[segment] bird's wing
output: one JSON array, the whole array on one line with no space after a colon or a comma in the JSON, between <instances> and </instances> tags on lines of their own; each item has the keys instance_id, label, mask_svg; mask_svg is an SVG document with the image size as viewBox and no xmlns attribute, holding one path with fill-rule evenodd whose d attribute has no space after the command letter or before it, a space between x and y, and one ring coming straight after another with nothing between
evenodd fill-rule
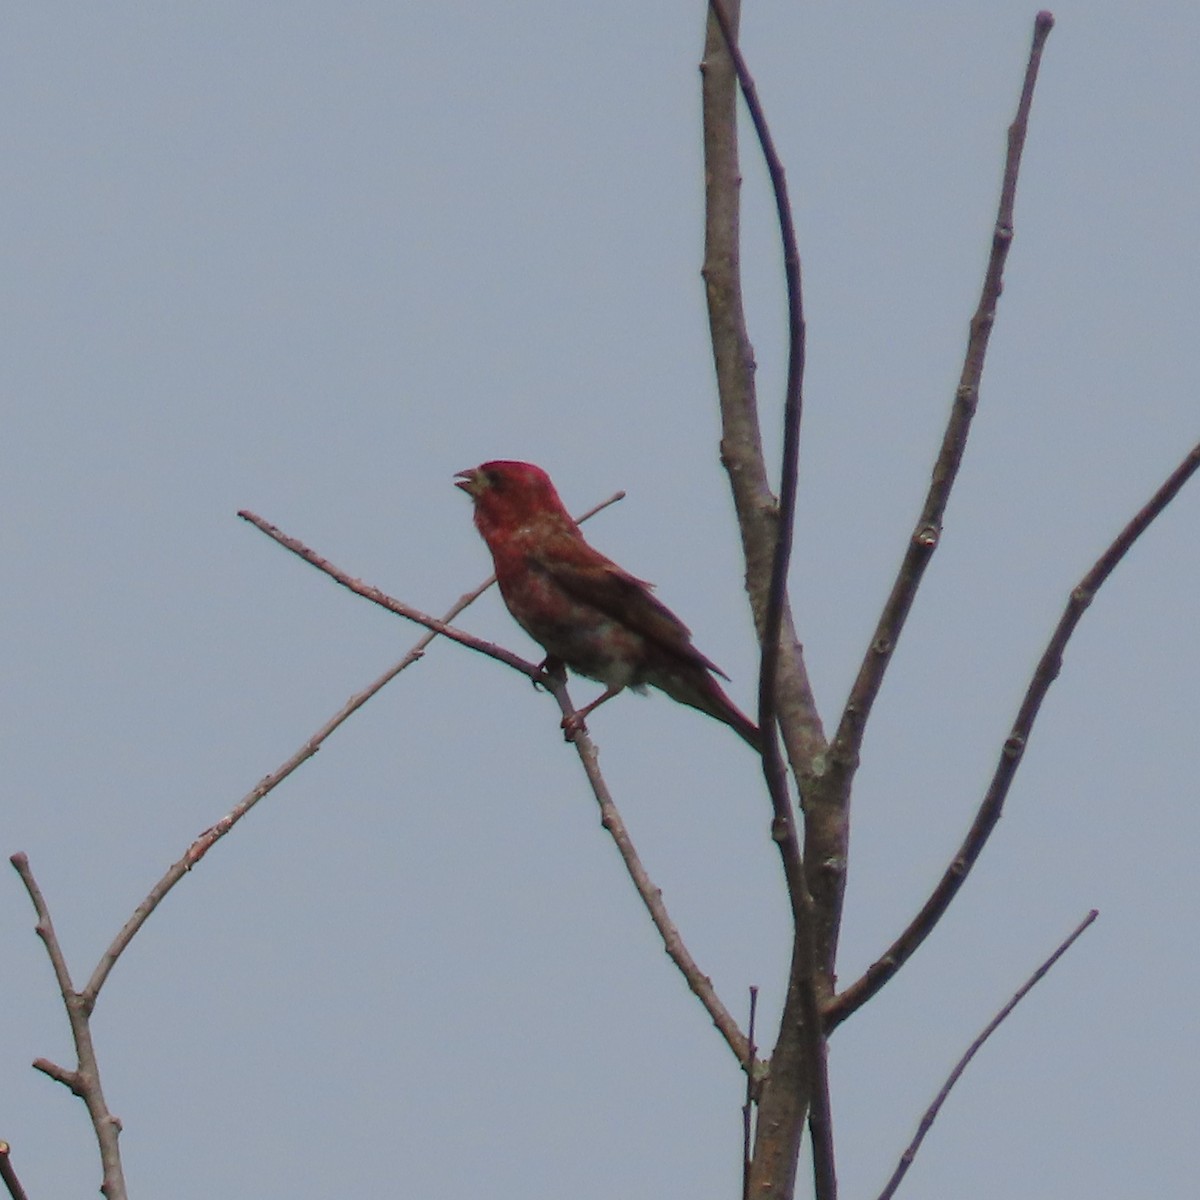
<instances>
[{"instance_id":1,"label":"bird's wing","mask_svg":"<svg viewBox=\"0 0 1200 1200\"><path fill-rule=\"evenodd\" d=\"M578 538L564 537L549 545L543 544L530 557L531 565L551 579L574 599L587 604L651 641L669 653L728 679L727 675L692 644L690 629L651 593L652 585L633 576Z\"/></svg>"}]
</instances>

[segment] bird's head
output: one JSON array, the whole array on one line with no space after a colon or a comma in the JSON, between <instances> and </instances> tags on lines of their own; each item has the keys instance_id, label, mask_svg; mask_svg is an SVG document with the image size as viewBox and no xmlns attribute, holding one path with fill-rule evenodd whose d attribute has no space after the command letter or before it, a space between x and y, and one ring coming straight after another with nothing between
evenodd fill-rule
<instances>
[{"instance_id":1,"label":"bird's head","mask_svg":"<svg viewBox=\"0 0 1200 1200\"><path fill-rule=\"evenodd\" d=\"M546 472L532 463L498 460L488 462L469 470L458 472L455 478L456 485L470 495L474 503L476 527L490 544L493 534L511 533L535 523L544 523L547 518L565 521L570 527L574 525Z\"/></svg>"}]
</instances>

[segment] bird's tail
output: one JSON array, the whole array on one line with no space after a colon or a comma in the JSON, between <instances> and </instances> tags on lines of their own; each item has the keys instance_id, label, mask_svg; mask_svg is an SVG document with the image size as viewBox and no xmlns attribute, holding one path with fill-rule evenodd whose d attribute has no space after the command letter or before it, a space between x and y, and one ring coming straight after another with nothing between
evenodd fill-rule
<instances>
[{"instance_id":1,"label":"bird's tail","mask_svg":"<svg viewBox=\"0 0 1200 1200\"><path fill-rule=\"evenodd\" d=\"M675 700L695 708L728 725L761 756L763 748L763 741L759 727L734 704L713 677L706 672L698 677L689 671L686 676L670 675L654 682Z\"/></svg>"}]
</instances>

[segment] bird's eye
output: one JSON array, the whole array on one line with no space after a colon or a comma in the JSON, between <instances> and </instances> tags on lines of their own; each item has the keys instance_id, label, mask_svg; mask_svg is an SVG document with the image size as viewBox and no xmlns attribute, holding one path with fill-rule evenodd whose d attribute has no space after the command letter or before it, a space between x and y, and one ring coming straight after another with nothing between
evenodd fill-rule
<instances>
[{"instance_id":1,"label":"bird's eye","mask_svg":"<svg viewBox=\"0 0 1200 1200\"><path fill-rule=\"evenodd\" d=\"M505 486L505 482L502 476L495 472L487 472L487 480L490 488L496 491L503 491Z\"/></svg>"}]
</instances>

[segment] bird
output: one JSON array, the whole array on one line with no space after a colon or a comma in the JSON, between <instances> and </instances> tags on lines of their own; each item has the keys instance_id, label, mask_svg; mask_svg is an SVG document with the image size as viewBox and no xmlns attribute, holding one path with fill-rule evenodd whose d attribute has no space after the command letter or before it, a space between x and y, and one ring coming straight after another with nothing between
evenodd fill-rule
<instances>
[{"instance_id":1,"label":"bird","mask_svg":"<svg viewBox=\"0 0 1200 1200\"><path fill-rule=\"evenodd\" d=\"M651 592L653 585L630 574L590 545L563 504L547 472L530 462L495 460L455 474L455 482L474 502L474 523L490 551L501 595L512 617L546 652L545 671L558 671L562 666L605 685L603 694L561 722L568 741L585 728L585 717L627 688L643 693L648 685L728 725L757 752L763 752L759 728L734 705L714 677L730 678L693 645L689 628Z\"/></svg>"}]
</instances>

